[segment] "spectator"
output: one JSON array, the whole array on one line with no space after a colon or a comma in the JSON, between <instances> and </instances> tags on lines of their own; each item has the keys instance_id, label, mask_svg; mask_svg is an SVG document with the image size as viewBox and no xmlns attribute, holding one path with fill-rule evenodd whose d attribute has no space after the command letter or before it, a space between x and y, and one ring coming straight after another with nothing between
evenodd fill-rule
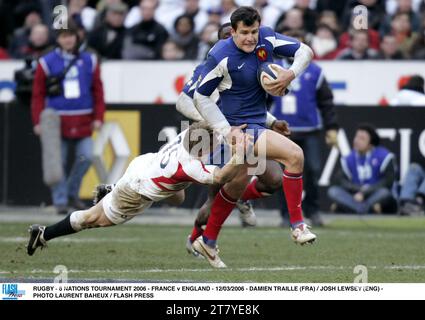
<instances>
[{"instance_id":1,"label":"spectator","mask_svg":"<svg viewBox=\"0 0 425 320\"><path fill-rule=\"evenodd\" d=\"M276 27L276 32L283 33L285 33L289 31L300 31L304 30L304 26L303 13L300 9L294 8L293 8L284 13L278 20Z\"/></svg>"},{"instance_id":2,"label":"spectator","mask_svg":"<svg viewBox=\"0 0 425 320\"><path fill-rule=\"evenodd\" d=\"M34 26L42 23L40 13L36 10L31 11L25 16L24 25L14 31L8 49L9 53L12 57L17 59L22 58L23 55L22 50L29 45L29 38L31 30Z\"/></svg>"},{"instance_id":3,"label":"spectator","mask_svg":"<svg viewBox=\"0 0 425 320\"><path fill-rule=\"evenodd\" d=\"M125 31L123 23L127 12L127 5L120 3L112 4L107 6L106 11L104 24L99 27L89 34L88 41L88 45L94 49L103 57L109 59L121 59L121 55Z\"/></svg>"},{"instance_id":4,"label":"spectator","mask_svg":"<svg viewBox=\"0 0 425 320\"><path fill-rule=\"evenodd\" d=\"M411 58L415 60L425 60L425 29L423 30L422 31L420 36L417 40L412 48Z\"/></svg>"},{"instance_id":5,"label":"spectator","mask_svg":"<svg viewBox=\"0 0 425 320\"><path fill-rule=\"evenodd\" d=\"M386 60L401 60L405 58L403 54L400 49L395 37L392 35L388 34L383 37L381 44L381 49L378 54L377 58L379 59Z\"/></svg>"},{"instance_id":6,"label":"spectator","mask_svg":"<svg viewBox=\"0 0 425 320\"><path fill-rule=\"evenodd\" d=\"M315 55L315 59L325 60L328 59L335 59L339 52L338 48L338 44L334 33L332 29L326 25L322 24L317 27L316 33L312 36L310 45L313 50Z\"/></svg>"},{"instance_id":7,"label":"spectator","mask_svg":"<svg viewBox=\"0 0 425 320\"><path fill-rule=\"evenodd\" d=\"M196 59L197 55L199 40L194 31L194 22L191 16L186 15L182 15L177 18L174 25L175 34L171 38L177 45L183 49L184 53L184 59L192 59L190 60Z\"/></svg>"},{"instance_id":8,"label":"spectator","mask_svg":"<svg viewBox=\"0 0 425 320\"><path fill-rule=\"evenodd\" d=\"M321 13L318 19L317 24L318 26L325 25L329 27L336 36L339 36L341 33L341 28L336 15L334 11L326 10Z\"/></svg>"},{"instance_id":9,"label":"spectator","mask_svg":"<svg viewBox=\"0 0 425 320\"><path fill-rule=\"evenodd\" d=\"M260 23L264 26L267 26L273 28L276 24L277 20L281 14L281 10L267 0L254 0L254 2L252 5L260 14L262 18Z\"/></svg>"},{"instance_id":10,"label":"spectator","mask_svg":"<svg viewBox=\"0 0 425 320\"><path fill-rule=\"evenodd\" d=\"M337 135L338 127L333 100L333 95L321 68L312 61L305 71L292 81L290 93L283 97L275 97L273 106L271 110L272 114L279 120L283 120L287 121L292 132L291 139L302 148L305 155L304 174L305 197L303 201L303 210L306 217L309 218L314 226L320 226L324 224L319 213L319 202L318 183L321 172L321 159L320 140L321 132L326 131L326 143L330 146L337 146ZM304 43L304 34L301 32L293 32L285 34L294 37ZM286 206L282 206L281 209L282 218L287 220L288 215ZM285 68L289 68L289 61L280 61ZM286 203L283 198L281 203Z\"/></svg>"},{"instance_id":11,"label":"spectator","mask_svg":"<svg viewBox=\"0 0 425 320\"><path fill-rule=\"evenodd\" d=\"M102 124L105 107L104 103L102 83L100 77L100 67L94 54L78 50L78 30L73 26L68 26L68 29L59 29L57 37L58 48L41 57L35 73L32 101L32 116L35 135L41 135L40 114L44 108L50 108L54 110L60 115L62 136L61 141L61 153L64 170L66 173L68 155L71 150L75 150L75 161L68 176L64 175L61 181L51 187L53 203L59 213L67 213L69 205L78 209L86 208L79 198L79 191L81 182L91 163L93 143L91 137L93 129L99 129ZM60 82L59 91L54 92L45 86L48 77L58 77ZM63 75L66 65L68 72Z\"/></svg>"},{"instance_id":12,"label":"spectator","mask_svg":"<svg viewBox=\"0 0 425 320\"><path fill-rule=\"evenodd\" d=\"M401 51L402 51L405 56L409 56L409 54L414 44L417 40L419 36L417 32L412 32L411 28L411 24L409 15L405 13L398 13L394 15L391 24L391 33L396 39Z\"/></svg>"},{"instance_id":13,"label":"spectator","mask_svg":"<svg viewBox=\"0 0 425 320\"><path fill-rule=\"evenodd\" d=\"M31 28L28 43L17 49L13 58L18 59L23 59L27 58L34 59L38 59L47 48L50 44L49 37L49 30L47 26L42 24L37 24Z\"/></svg>"},{"instance_id":14,"label":"spectator","mask_svg":"<svg viewBox=\"0 0 425 320\"><path fill-rule=\"evenodd\" d=\"M70 17L74 20L76 24L83 26L85 30L90 32L93 28L95 23L96 15L97 14L96 10L88 6L87 5L87 0L68 0L68 13Z\"/></svg>"},{"instance_id":15,"label":"spectator","mask_svg":"<svg viewBox=\"0 0 425 320\"><path fill-rule=\"evenodd\" d=\"M387 14L391 15L395 14L399 6L399 0L386 0L385 2L385 6ZM425 2L422 0L413 0L411 6L414 12L416 12L423 11L425 8Z\"/></svg>"},{"instance_id":16,"label":"spectator","mask_svg":"<svg viewBox=\"0 0 425 320\"><path fill-rule=\"evenodd\" d=\"M162 59L170 61L175 60L181 60L183 59L185 54L184 51L175 41L171 40L167 40L163 46L162 49Z\"/></svg>"},{"instance_id":17,"label":"spectator","mask_svg":"<svg viewBox=\"0 0 425 320\"><path fill-rule=\"evenodd\" d=\"M355 30L351 36L350 47L342 51L337 57L337 59L344 60L358 60L375 59L377 56L377 52L373 49L369 49L369 38L367 30Z\"/></svg>"},{"instance_id":18,"label":"spectator","mask_svg":"<svg viewBox=\"0 0 425 320\"><path fill-rule=\"evenodd\" d=\"M221 7L223 11L221 19L221 24L222 24L230 22L230 18L232 14L238 7L235 1L236 0L221 0Z\"/></svg>"},{"instance_id":19,"label":"spectator","mask_svg":"<svg viewBox=\"0 0 425 320\"><path fill-rule=\"evenodd\" d=\"M395 180L395 174L394 155L385 148L380 145L380 139L374 128L370 125L364 124L357 127L353 143L353 151L347 156L341 158L341 165L343 173L339 172L336 178L336 183L328 189L328 195L332 202L331 210L353 213L363 214L371 212L377 213L390 212L395 212L396 208L396 203L391 191Z\"/></svg>"},{"instance_id":20,"label":"spectator","mask_svg":"<svg viewBox=\"0 0 425 320\"><path fill-rule=\"evenodd\" d=\"M363 31L367 32L368 36L369 44L369 48L378 51L380 48L380 38L379 33L375 30L371 29L363 30L357 30L353 28L346 32L345 32L340 36L339 41L339 50L345 49L350 47L352 36L355 32L359 31Z\"/></svg>"},{"instance_id":21,"label":"spectator","mask_svg":"<svg viewBox=\"0 0 425 320\"><path fill-rule=\"evenodd\" d=\"M325 11L330 11L334 12L336 17L343 17L343 14L348 0L337 0L339 1L331 0L317 0L316 6L316 10L317 12L322 13Z\"/></svg>"},{"instance_id":22,"label":"spectator","mask_svg":"<svg viewBox=\"0 0 425 320\"><path fill-rule=\"evenodd\" d=\"M304 27L305 31L309 32L310 33L314 33L316 29L316 26L318 17L317 12L309 8L311 0L296 0L294 8L301 10L303 17Z\"/></svg>"},{"instance_id":23,"label":"spectator","mask_svg":"<svg viewBox=\"0 0 425 320\"><path fill-rule=\"evenodd\" d=\"M207 54L209 51L211 49L218 39L217 38L217 33L219 29L220 25L215 23L208 23L205 27L201 33L198 49L197 60L203 60L206 58Z\"/></svg>"},{"instance_id":24,"label":"spectator","mask_svg":"<svg viewBox=\"0 0 425 320\"><path fill-rule=\"evenodd\" d=\"M97 3L96 8L97 13L96 16L93 28L93 30L97 29L102 26L105 22L105 18L108 10L111 6L114 6L123 4L127 7L126 14L128 11L128 6L121 0L102 0Z\"/></svg>"},{"instance_id":25,"label":"spectator","mask_svg":"<svg viewBox=\"0 0 425 320\"><path fill-rule=\"evenodd\" d=\"M409 16L409 20L411 23L411 27L412 31L417 32L419 31L421 23L420 18L420 16L413 9L412 4L412 0L397 0L397 9L394 14L388 15L385 16L384 22L381 27L380 31L381 35L383 35L389 33L391 28L391 22L394 15L400 13L404 13L408 15Z\"/></svg>"},{"instance_id":26,"label":"spectator","mask_svg":"<svg viewBox=\"0 0 425 320\"><path fill-rule=\"evenodd\" d=\"M416 106L420 107L421 106L425 107L424 81L423 77L419 75L415 75L410 77L405 85L402 86L396 97L391 100L390 103L391 106Z\"/></svg>"},{"instance_id":27,"label":"spectator","mask_svg":"<svg viewBox=\"0 0 425 320\"><path fill-rule=\"evenodd\" d=\"M419 60L424 60L425 58L425 13L422 18L422 21L421 28L418 34L418 37L413 41L412 46L410 49L409 55L412 59Z\"/></svg>"},{"instance_id":28,"label":"spectator","mask_svg":"<svg viewBox=\"0 0 425 320\"><path fill-rule=\"evenodd\" d=\"M367 28L370 29L379 30L381 23L385 16L385 11L383 3L385 1L379 0L349 0L344 10L342 21L343 30L348 30L352 25L353 13L353 9L357 6L362 5L366 7L367 11L368 20L368 24Z\"/></svg>"},{"instance_id":29,"label":"spectator","mask_svg":"<svg viewBox=\"0 0 425 320\"><path fill-rule=\"evenodd\" d=\"M402 184L400 194L400 215L424 215L425 211L425 171L424 167L416 163L412 163L409 168Z\"/></svg>"},{"instance_id":30,"label":"spectator","mask_svg":"<svg viewBox=\"0 0 425 320\"><path fill-rule=\"evenodd\" d=\"M212 7L207 10L208 18L208 23L215 23L219 25L223 24L221 23L223 11L220 7Z\"/></svg>"},{"instance_id":31,"label":"spectator","mask_svg":"<svg viewBox=\"0 0 425 320\"><path fill-rule=\"evenodd\" d=\"M185 11L184 13L189 16L194 20L195 28L195 32L196 34L200 34L206 25L208 21L208 15L199 5L199 0L186 0L185 3Z\"/></svg>"},{"instance_id":32,"label":"spectator","mask_svg":"<svg viewBox=\"0 0 425 320\"><path fill-rule=\"evenodd\" d=\"M123 59L141 59L152 60L159 59L161 55L162 46L168 38L168 33L164 27L156 21L154 17L157 6L157 1L153 0L141 0L140 7L142 17L142 21L131 29L127 30L124 40L122 55Z\"/></svg>"}]
</instances>

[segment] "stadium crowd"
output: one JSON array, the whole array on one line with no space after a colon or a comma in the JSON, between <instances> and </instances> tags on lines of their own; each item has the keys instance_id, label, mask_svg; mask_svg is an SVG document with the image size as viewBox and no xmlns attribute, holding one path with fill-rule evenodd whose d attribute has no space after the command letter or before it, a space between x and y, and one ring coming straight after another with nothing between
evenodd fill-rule
<instances>
[{"instance_id":1,"label":"stadium crowd","mask_svg":"<svg viewBox=\"0 0 425 320\"><path fill-rule=\"evenodd\" d=\"M271 0L68 0L40 0L30 1L20 0L14 1L0 0L0 59L14 59L37 58L54 44L53 21L59 18L52 15L56 5L66 5L70 17L80 30L80 37L104 59L170 60L203 60L208 51L216 41L217 30L221 24L229 21L231 13L240 5L252 5L262 14L262 24L274 28L277 32L284 33L293 30L302 30L307 34L306 41L314 51L316 59L326 60L339 59L348 60L381 59L395 60L406 59L425 59L425 1L421 0ZM355 30L351 28L353 16L353 8L359 5L366 6L368 14L368 30Z\"/></svg>"}]
</instances>

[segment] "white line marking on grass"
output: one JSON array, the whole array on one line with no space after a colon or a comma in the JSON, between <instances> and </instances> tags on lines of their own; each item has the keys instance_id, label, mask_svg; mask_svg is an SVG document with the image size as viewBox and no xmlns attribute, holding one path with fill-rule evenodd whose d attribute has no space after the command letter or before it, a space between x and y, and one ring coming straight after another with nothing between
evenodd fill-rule
<instances>
[{"instance_id":1,"label":"white line marking on grass","mask_svg":"<svg viewBox=\"0 0 425 320\"><path fill-rule=\"evenodd\" d=\"M89 242L94 243L100 242L99 243L105 242L122 243L141 242L141 238L118 238L112 237L110 238L59 238L54 240L55 242L78 243L85 243ZM0 242L9 243L16 243L27 242L29 238L25 237L0 237Z\"/></svg>"},{"instance_id":2,"label":"white line marking on grass","mask_svg":"<svg viewBox=\"0 0 425 320\"><path fill-rule=\"evenodd\" d=\"M106 273L104 274L113 273L165 273L202 272L211 272L216 271L216 269L208 268L198 268L192 269L188 268L172 269L166 269L155 268L151 269L137 269L133 270L129 269L91 269L85 270L73 269L69 269L68 272L73 273ZM238 268L231 268L220 270L220 272L224 271L233 272L252 272L265 271L269 272L278 271L311 270L352 270L353 266L283 266L281 267L260 267ZM425 270L425 265L393 265L391 266L367 266L368 269L373 269L377 270L381 269L390 270ZM50 273L53 271L45 269L34 269L26 272L22 271L13 272L9 271L0 270L0 274L16 274L29 273L33 274Z\"/></svg>"}]
</instances>

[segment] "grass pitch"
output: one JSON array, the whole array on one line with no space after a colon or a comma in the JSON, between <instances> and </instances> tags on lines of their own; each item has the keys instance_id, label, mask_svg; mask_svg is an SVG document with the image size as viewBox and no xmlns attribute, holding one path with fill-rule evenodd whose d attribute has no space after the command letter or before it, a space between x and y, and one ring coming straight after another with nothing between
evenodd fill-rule
<instances>
[{"instance_id":1,"label":"grass pitch","mask_svg":"<svg viewBox=\"0 0 425 320\"><path fill-rule=\"evenodd\" d=\"M58 264L68 267L70 281L96 281L185 282L273 282L277 283L300 282L352 282L357 275L352 272L356 265L365 265L368 269L368 282L425 282L425 218L379 218L373 219L335 220L325 228L313 230L318 234L318 242L311 246L300 247L289 241L289 229L262 227L243 229L239 227L223 227L220 240L220 256L229 269L213 270L206 261L187 255L184 244L191 227L128 224L111 228L86 230L78 234L52 240L46 250L38 251L31 257L27 256L25 248L28 224L1 222L0 227L0 281L52 281L56 274L52 271Z\"/></svg>"}]
</instances>

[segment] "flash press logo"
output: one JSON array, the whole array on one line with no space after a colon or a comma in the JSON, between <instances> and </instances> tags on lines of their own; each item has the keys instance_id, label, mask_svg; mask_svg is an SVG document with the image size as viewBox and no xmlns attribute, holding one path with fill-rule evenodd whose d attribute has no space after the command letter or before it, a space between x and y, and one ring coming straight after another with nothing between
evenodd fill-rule
<instances>
[{"instance_id":1,"label":"flash press logo","mask_svg":"<svg viewBox=\"0 0 425 320\"><path fill-rule=\"evenodd\" d=\"M3 296L2 299L5 300L17 300L18 298L22 298L25 294L25 290L18 290L18 284L2 284L2 292Z\"/></svg>"}]
</instances>

